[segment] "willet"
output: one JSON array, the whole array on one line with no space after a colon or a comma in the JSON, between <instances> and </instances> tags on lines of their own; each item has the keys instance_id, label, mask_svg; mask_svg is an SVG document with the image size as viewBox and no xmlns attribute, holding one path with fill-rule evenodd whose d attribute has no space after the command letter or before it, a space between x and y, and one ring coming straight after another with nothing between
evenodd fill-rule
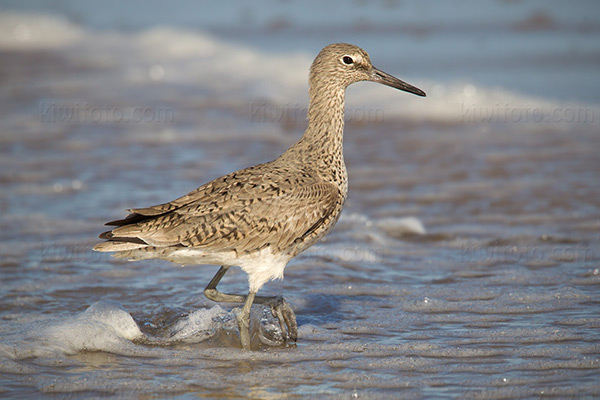
<instances>
[{"instance_id":1,"label":"willet","mask_svg":"<svg viewBox=\"0 0 600 400\"><path fill-rule=\"evenodd\" d=\"M301 139L275 160L237 171L216 179L171 202L145 208L131 209L129 215L124 219L106 223L117 227L100 235L105 241L93 247L96 251L115 252L115 256L135 260L158 258L181 264L205 264L222 265L203 292L212 301L244 303L238 318L241 344L244 349L250 349L251 339L249 328L251 307L254 302L270 306L273 316L278 319L285 342L295 342L297 337L296 315L282 296L268 297L256 296L257 292L267 281L283 277L284 268L291 259L315 243L330 231L338 220L347 195L347 174L343 156L344 98L346 89L350 84L361 81L373 81L424 97L425 92L374 67L365 51L354 45L339 43L326 46L316 57L310 69L309 90L308 127ZM247 296L227 294L217 290L217 285L231 266L239 266L248 274L249 292Z\"/></svg>"}]
</instances>

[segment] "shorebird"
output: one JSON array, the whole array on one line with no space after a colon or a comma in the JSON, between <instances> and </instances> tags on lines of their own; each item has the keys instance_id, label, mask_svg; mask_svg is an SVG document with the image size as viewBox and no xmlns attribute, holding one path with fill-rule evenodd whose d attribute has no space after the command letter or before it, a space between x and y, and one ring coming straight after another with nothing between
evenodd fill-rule
<instances>
[{"instance_id":1,"label":"shorebird","mask_svg":"<svg viewBox=\"0 0 600 400\"><path fill-rule=\"evenodd\" d=\"M331 230L339 218L347 195L347 174L343 156L343 135L345 90L350 84L361 81L372 81L424 97L425 92L374 67L367 53L355 45L339 43L329 45L322 49L310 67L309 88L308 126L301 139L274 160L237 171L216 179L170 202L145 208L130 209L128 217L105 224L117 227L100 235L105 241L96 245L94 251L115 252L116 257L138 260L157 258L180 264L209 264L222 266L204 290L205 297L217 302L232 302L244 304L237 317L242 349L251 349L250 310L253 303L268 304L274 317L278 320L285 343L292 344L297 340L297 323L293 310L282 296L266 297L255 295L267 281L283 277L284 269L291 259L314 244ZM247 296L222 293L217 290L217 285L231 266L238 266L248 274L249 291Z\"/></svg>"}]
</instances>

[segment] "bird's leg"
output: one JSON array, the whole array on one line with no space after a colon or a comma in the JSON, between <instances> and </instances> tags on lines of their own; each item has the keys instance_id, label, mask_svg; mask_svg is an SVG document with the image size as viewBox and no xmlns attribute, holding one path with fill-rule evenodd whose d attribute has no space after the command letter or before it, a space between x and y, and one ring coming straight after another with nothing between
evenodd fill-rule
<instances>
[{"instance_id":1,"label":"bird's leg","mask_svg":"<svg viewBox=\"0 0 600 400\"><path fill-rule=\"evenodd\" d=\"M250 350L250 336L249 332L250 318L250 310L256 293L251 292L246 296L229 294L218 291L216 287L230 267L222 265L213 278L206 287L204 291L205 296L209 299L216 302L227 302L244 303L242 310L238 316L238 323L242 347L246 350Z\"/></svg>"},{"instance_id":2,"label":"bird's leg","mask_svg":"<svg viewBox=\"0 0 600 400\"><path fill-rule=\"evenodd\" d=\"M218 271L209 283L204 290L205 296L209 299L216 302L227 302L244 303L246 300L246 296L236 295L231 294L223 293L217 290L216 287L229 268L228 266L221 266Z\"/></svg>"},{"instance_id":3,"label":"bird's leg","mask_svg":"<svg viewBox=\"0 0 600 400\"><path fill-rule=\"evenodd\" d=\"M256 292L250 291L247 297L246 296L246 301L238 317L238 323L240 334L241 343L244 350L251 350L250 341L250 334L249 330L250 322L250 310L256 294Z\"/></svg>"},{"instance_id":4,"label":"bird's leg","mask_svg":"<svg viewBox=\"0 0 600 400\"><path fill-rule=\"evenodd\" d=\"M216 287L230 267L222 266L206 287L204 291L205 296L209 299L216 302L226 302L245 303L242 311L238 318L238 322L240 329L240 333L242 340L242 346L249 349L249 324L250 310L253 303L268 305L271 309L271 313L279 322L283 337L286 342L297 340L297 324L295 315L292 309L282 296L256 296L256 292L250 292L248 296L229 294L218 291ZM244 343L246 341L248 348Z\"/></svg>"}]
</instances>

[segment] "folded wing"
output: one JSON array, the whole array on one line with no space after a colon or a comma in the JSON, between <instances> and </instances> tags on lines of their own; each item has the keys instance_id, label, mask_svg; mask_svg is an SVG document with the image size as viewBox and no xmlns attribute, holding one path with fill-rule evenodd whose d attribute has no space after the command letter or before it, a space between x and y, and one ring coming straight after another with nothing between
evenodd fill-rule
<instances>
[{"instance_id":1,"label":"folded wing","mask_svg":"<svg viewBox=\"0 0 600 400\"><path fill-rule=\"evenodd\" d=\"M100 251L123 251L150 246L157 247L181 246L207 249L211 251L225 251L250 252L269 246L280 251L308 238L331 219L343 200L340 190L333 184L308 178L304 181L298 181L297 174L273 173L261 175L251 170L243 170L215 180L171 202L151 207L131 210L131 214L124 219L107 223L118 227L99 236L109 241L98 244L94 249Z\"/></svg>"}]
</instances>

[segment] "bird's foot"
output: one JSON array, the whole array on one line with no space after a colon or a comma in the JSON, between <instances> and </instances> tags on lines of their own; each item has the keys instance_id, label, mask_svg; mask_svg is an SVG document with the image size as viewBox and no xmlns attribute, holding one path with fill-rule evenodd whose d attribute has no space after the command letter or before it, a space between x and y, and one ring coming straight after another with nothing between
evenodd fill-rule
<instances>
[{"instance_id":1,"label":"bird's foot","mask_svg":"<svg viewBox=\"0 0 600 400\"><path fill-rule=\"evenodd\" d=\"M297 324L295 315L292 309L282 296L275 297L263 297L257 298L257 303L265 305L269 307L273 318L277 319L280 331L273 336L261 330L260 338L261 343L271 346L279 346L282 342L287 346L294 346L297 339ZM250 313L252 302L254 296L252 296L238 313L237 317L241 343L243 349L247 350L251 350L251 322Z\"/></svg>"},{"instance_id":2,"label":"bird's foot","mask_svg":"<svg viewBox=\"0 0 600 400\"><path fill-rule=\"evenodd\" d=\"M290 306L284 298L280 296L276 296L263 304L270 306L272 316L278 320L280 327L282 337L286 345L294 345L297 339L297 323L295 314Z\"/></svg>"}]
</instances>

